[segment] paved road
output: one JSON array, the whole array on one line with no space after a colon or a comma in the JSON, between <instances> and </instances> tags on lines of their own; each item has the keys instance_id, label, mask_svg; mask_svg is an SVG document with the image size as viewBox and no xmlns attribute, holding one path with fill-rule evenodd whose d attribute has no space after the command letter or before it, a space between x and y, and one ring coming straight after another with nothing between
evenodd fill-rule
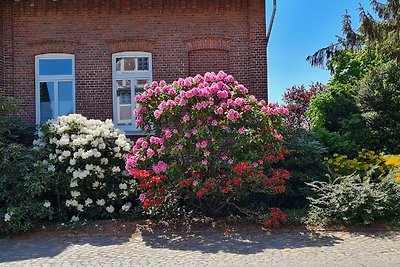
<instances>
[{"instance_id":1,"label":"paved road","mask_svg":"<svg viewBox=\"0 0 400 267\"><path fill-rule=\"evenodd\" d=\"M171 231L160 231L144 234L138 234L117 237L103 234L87 235L59 235L55 236L40 234L24 238L0 239L0 266L230 266L357 266L400 266L399 250L400 246L400 232L383 231L364 233L334 232L324 231L318 232L300 231L276 233L269 233L257 231L243 233L218 231L211 229L199 231L192 231L177 234Z\"/></svg>"}]
</instances>

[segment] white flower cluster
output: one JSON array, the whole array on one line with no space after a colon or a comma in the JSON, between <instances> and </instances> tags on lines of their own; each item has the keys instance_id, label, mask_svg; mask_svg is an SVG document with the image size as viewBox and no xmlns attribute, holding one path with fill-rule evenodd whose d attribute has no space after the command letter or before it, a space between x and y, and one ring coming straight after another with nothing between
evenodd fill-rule
<instances>
[{"instance_id":1,"label":"white flower cluster","mask_svg":"<svg viewBox=\"0 0 400 267\"><path fill-rule=\"evenodd\" d=\"M65 205L81 213L91 208L103 209L109 213L113 213L118 205L124 211L128 211L131 207L131 203L127 202L127 198L134 187L134 181L128 181L129 174L124 169L124 160L126 155L131 149L131 144L123 133L116 129L111 120L102 121L98 120L90 120L78 114L73 114L66 116L62 116L46 124L47 129L39 134L39 139L34 143L36 150L45 149L49 154L41 163L50 172L58 172L65 173L70 176L70 194L71 198L65 201ZM75 221L79 220L79 216L75 216L70 220ZM50 207L50 202L44 205Z\"/></svg>"},{"instance_id":2,"label":"white flower cluster","mask_svg":"<svg viewBox=\"0 0 400 267\"><path fill-rule=\"evenodd\" d=\"M4 220L5 222L9 222L10 221L13 214L12 212L9 212L4 215Z\"/></svg>"}]
</instances>

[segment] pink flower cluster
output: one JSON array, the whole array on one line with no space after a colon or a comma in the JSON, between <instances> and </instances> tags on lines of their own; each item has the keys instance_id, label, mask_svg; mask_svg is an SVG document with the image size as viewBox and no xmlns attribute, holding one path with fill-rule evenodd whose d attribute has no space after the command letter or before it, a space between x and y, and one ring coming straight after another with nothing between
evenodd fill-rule
<instances>
[{"instance_id":1,"label":"pink flower cluster","mask_svg":"<svg viewBox=\"0 0 400 267\"><path fill-rule=\"evenodd\" d=\"M226 116L230 121L235 122L241 117L240 113L247 111L252 109L254 104L263 106L262 112L272 115L287 114L283 107L266 106L263 100L259 101L253 96L249 96L247 100L245 96L248 92L248 89L238 83L232 76L221 71L217 74L213 73L206 73L204 76L198 75L176 81L171 85L167 85L163 80L160 83L154 82L150 85L145 86L145 92L135 98L139 106L135 111L135 114L138 126L142 126L144 116L149 110L146 104L160 98L162 99L152 113L155 120L159 120L164 113L173 109L178 106L182 107L189 105L191 110L201 110L209 108L213 109L215 114L222 115L226 112ZM188 122L190 118L188 113L182 116L182 122Z\"/></svg>"},{"instance_id":2,"label":"pink flower cluster","mask_svg":"<svg viewBox=\"0 0 400 267\"><path fill-rule=\"evenodd\" d=\"M239 119L241 115L240 114L240 113L235 110L231 109L230 108L227 114L227 117L230 121L235 122Z\"/></svg>"},{"instance_id":3,"label":"pink flower cluster","mask_svg":"<svg viewBox=\"0 0 400 267\"><path fill-rule=\"evenodd\" d=\"M208 143L207 140L204 140L204 141L196 143L196 147L199 148L203 148L207 147Z\"/></svg>"},{"instance_id":4,"label":"pink flower cluster","mask_svg":"<svg viewBox=\"0 0 400 267\"><path fill-rule=\"evenodd\" d=\"M143 202L146 200L146 193L142 193L139 195L139 199L142 203Z\"/></svg>"},{"instance_id":5,"label":"pink flower cluster","mask_svg":"<svg viewBox=\"0 0 400 267\"><path fill-rule=\"evenodd\" d=\"M182 121L184 122L188 122L190 120L190 116L187 114L186 114L182 117Z\"/></svg>"},{"instance_id":6,"label":"pink flower cluster","mask_svg":"<svg viewBox=\"0 0 400 267\"><path fill-rule=\"evenodd\" d=\"M168 169L168 165L164 162L162 161L160 161L158 162L152 166L152 168L154 172L154 173L159 174L166 171Z\"/></svg>"},{"instance_id":7,"label":"pink flower cluster","mask_svg":"<svg viewBox=\"0 0 400 267\"><path fill-rule=\"evenodd\" d=\"M267 106L263 105L262 109L261 107L261 112L265 113L269 115L289 115L289 111L286 107L282 106L277 105L279 104L269 103Z\"/></svg>"}]
</instances>

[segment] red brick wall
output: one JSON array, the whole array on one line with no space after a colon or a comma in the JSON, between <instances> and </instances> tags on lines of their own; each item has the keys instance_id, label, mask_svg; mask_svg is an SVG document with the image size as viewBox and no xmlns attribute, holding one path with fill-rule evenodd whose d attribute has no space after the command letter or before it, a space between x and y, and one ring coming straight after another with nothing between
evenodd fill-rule
<instances>
[{"instance_id":1,"label":"red brick wall","mask_svg":"<svg viewBox=\"0 0 400 267\"><path fill-rule=\"evenodd\" d=\"M228 52L223 50L209 49L203 50L195 50L189 52L189 75L193 76L199 73L204 73L208 71L212 71L217 72L220 70L224 70L225 72L230 73L229 59ZM207 64L203 64L206 60Z\"/></svg>"},{"instance_id":2,"label":"red brick wall","mask_svg":"<svg viewBox=\"0 0 400 267\"><path fill-rule=\"evenodd\" d=\"M248 15L249 30L248 34L249 38L248 55L250 62L249 76L251 77L252 91L256 96L267 96L267 63L266 41L265 34L266 36L265 4L265 0L256 0L252 1L250 0L248 10L249 17Z\"/></svg>"},{"instance_id":3,"label":"red brick wall","mask_svg":"<svg viewBox=\"0 0 400 267\"><path fill-rule=\"evenodd\" d=\"M4 64L3 49L3 5L0 4L0 90L3 90L4 84L4 77L3 68Z\"/></svg>"},{"instance_id":4,"label":"red brick wall","mask_svg":"<svg viewBox=\"0 0 400 267\"><path fill-rule=\"evenodd\" d=\"M14 81L13 77L13 65L14 61L13 42L14 42L13 37L13 9L11 0L4 0L2 3L3 14L2 16L3 32L2 37L3 35L3 40L2 44L3 50L3 85L4 91L7 96L13 96Z\"/></svg>"},{"instance_id":5,"label":"red brick wall","mask_svg":"<svg viewBox=\"0 0 400 267\"><path fill-rule=\"evenodd\" d=\"M7 90L22 101L22 116L25 120L33 122L35 118L34 56L43 53L71 53L75 55L76 77L76 111L88 117L101 119L112 118L112 78L111 59L112 53L126 51L146 51L152 53L153 63L153 80L165 79L169 82L188 75L223 68L233 75L258 97L267 98L266 86L265 15L264 0L148 0L144 1L118 0L60 0L56 1L34 0L22 0L16 3L12 0L3 0L2 5L11 13L3 16L5 33L4 50L8 69L8 60L11 56L13 60L9 78L5 80Z\"/></svg>"}]
</instances>

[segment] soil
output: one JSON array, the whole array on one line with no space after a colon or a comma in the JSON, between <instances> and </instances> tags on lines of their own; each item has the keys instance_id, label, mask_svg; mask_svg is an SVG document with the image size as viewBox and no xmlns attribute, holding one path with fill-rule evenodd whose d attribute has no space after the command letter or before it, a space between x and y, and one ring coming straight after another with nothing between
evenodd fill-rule
<instances>
[{"instance_id":1,"label":"soil","mask_svg":"<svg viewBox=\"0 0 400 267\"><path fill-rule=\"evenodd\" d=\"M219 232L228 235L232 233L247 233L258 234L262 233L275 234L296 231L306 231L310 232L327 231L361 232L396 231L400 231L400 227L391 226L384 223L377 223L371 226L365 227L350 227L340 226L324 228L320 227L303 225L297 226L285 226L279 229L264 229L258 224L246 222L247 223L228 223L222 219L218 220L207 217L199 217L188 220L176 219L163 221L130 219L106 220L93 221L81 224L70 225L66 225L58 223L46 223L39 226L34 230L11 237L12 239L23 240L32 238L38 236L50 238L64 236L83 236L104 235L118 237L126 237L131 238L154 234L165 233L189 233L194 234L204 232Z\"/></svg>"}]
</instances>

